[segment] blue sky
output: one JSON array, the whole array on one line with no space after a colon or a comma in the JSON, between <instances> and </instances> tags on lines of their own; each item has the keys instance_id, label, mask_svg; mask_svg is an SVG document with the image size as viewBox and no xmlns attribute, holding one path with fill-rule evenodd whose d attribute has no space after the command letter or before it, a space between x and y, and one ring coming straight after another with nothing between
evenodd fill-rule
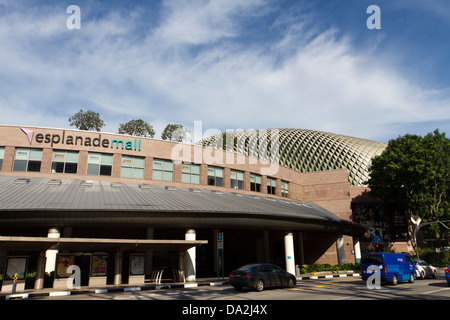
<instances>
[{"instance_id":1,"label":"blue sky","mask_svg":"<svg viewBox=\"0 0 450 320\"><path fill-rule=\"evenodd\" d=\"M195 121L202 121L203 131L214 128L224 131L228 129L300 128L326 131L386 142L406 133L425 134L439 128L441 132L450 133L450 2L446 0L348 0L286 1L253 0L87 1L26 1L0 0L0 124L70 128L68 118L80 109L98 111L106 124L102 131L117 132L118 125L133 119L142 119L151 123L159 136L167 123L180 123L192 130ZM69 16L65 9L74 4L81 8L81 29L70 30L65 26ZM365 22L371 15L365 12L370 5L378 5L381 10L381 29L369 30Z\"/></svg>"}]
</instances>

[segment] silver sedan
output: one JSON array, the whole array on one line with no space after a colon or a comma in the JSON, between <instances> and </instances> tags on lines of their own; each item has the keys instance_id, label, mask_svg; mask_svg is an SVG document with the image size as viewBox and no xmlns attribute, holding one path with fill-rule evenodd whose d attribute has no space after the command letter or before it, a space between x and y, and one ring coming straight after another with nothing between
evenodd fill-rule
<instances>
[{"instance_id":1,"label":"silver sedan","mask_svg":"<svg viewBox=\"0 0 450 320\"><path fill-rule=\"evenodd\" d=\"M427 277L437 278L437 270L436 268L425 261L424 260L420 260L414 259L416 269L417 277L421 279L425 279Z\"/></svg>"}]
</instances>

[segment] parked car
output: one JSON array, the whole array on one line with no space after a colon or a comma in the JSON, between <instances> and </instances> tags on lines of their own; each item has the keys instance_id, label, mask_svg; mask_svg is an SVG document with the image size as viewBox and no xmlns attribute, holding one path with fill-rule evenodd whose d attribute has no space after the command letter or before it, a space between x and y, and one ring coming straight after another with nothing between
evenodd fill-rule
<instances>
[{"instance_id":1,"label":"parked car","mask_svg":"<svg viewBox=\"0 0 450 320\"><path fill-rule=\"evenodd\" d=\"M447 269L445 271L445 276L448 284L450 287L450 264Z\"/></svg>"},{"instance_id":2,"label":"parked car","mask_svg":"<svg viewBox=\"0 0 450 320\"><path fill-rule=\"evenodd\" d=\"M373 268L374 266L380 269L381 282L388 282L394 285L401 281L406 281L413 283L416 277L416 269L414 263L410 257L407 254L375 252L364 254L361 259L361 276L363 280L367 280L373 273Z\"/></svg>"},{"instance_id":3,"label":"parked car","mask_svg":"<svg viewBox=\"0 0 450 320\"><path fill-rule=\"evenodd\" d=\"M229 282L236 290L240 290L244 287L249 287L259 291L269 287L287 287L291 288L296 285L296 280L295 276L276 265L270 264L249 264L232 271L229 275Z\"/></svg>"},{"instance_id":4,"label":"parked car","mask_svg":"<svg viewBox=\"0 0 450 320\"><path fill-rule=\"evenodd\" d=\"M414 263L415 263L417 278L424 279L427 277L437 278L437 269L433 266L426 262L427 261L421 260L413 259Z\"/></svg>"}]
</instances>

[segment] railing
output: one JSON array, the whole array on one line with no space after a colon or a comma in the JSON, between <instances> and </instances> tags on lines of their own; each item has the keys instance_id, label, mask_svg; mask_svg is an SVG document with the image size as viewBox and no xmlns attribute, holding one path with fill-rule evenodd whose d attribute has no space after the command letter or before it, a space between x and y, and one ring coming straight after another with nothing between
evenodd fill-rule
<instances>
[{"instance_id":1,"label":"railing","mask_svg":"<svg viewBox=\"0 0 450 320\"><path fill-rule=\"evenodd\" d=\"M164 272L169 271L169 269L165 268L158 268L153 270L149 280L150 282L158 284L161 284L162 277ZM177 269L170 269L172 270L173 278L176 282L185 282L185 278L184 271Z\"/></svg>"}]
</instances>

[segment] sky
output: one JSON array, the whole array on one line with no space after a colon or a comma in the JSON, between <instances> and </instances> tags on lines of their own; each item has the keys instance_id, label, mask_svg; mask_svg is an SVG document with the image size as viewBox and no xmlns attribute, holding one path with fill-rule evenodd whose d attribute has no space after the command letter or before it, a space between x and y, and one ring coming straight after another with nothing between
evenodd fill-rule
<instances>
[{"instance_id":1,"label":"sky","mask_svg":"<svg viewBox=\"0 0 450 320\"><path fill-rule=\"evenodd\" d=\"M0 0L0 124L65 128L71 128L68 119L81 109L97 112L106 124L101 131L117 132L120 124L135 119L142 119L153 126L159 139L163 128L170 123L181 124L193 131L195 121L201 121L202 135L214 129L219 131L282 128L312 129L385 142L406 134L424 135L437 129L450 134L450 2L446 0L240 0L94 1L82 0L34 1ZM380 20L373 20L375 12L367 10L371 5L378 6ZM368 28L367 20L379 22L380 29ZM79 17L67 8L75 4L80 10ZM67 26L78 21L79 29Z\"/></svg>"}]
</instances>

